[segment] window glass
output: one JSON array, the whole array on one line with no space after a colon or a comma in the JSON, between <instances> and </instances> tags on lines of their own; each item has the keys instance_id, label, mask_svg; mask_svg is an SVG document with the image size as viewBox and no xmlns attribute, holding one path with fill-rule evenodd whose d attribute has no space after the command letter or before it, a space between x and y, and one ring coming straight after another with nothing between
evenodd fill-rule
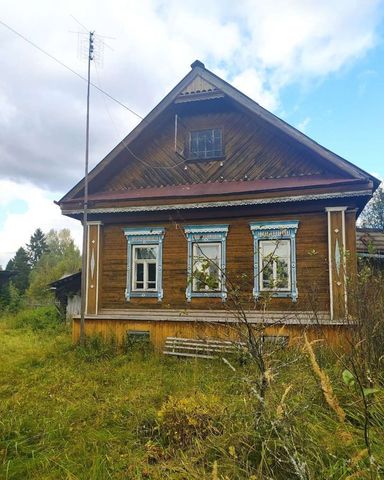
<instances>
[{"instance_id":1,"label":"window glass","mask_svg":"<svg viewBox=\"0 0 384 480\"><path fill-rule=\"evenodd\" d=\"M276 263L276 287L279 289L288 289L289 287L289 270L288 259L277 258Z\"/></svg>"},{"instance_id":2,"label":"window glass","mask_svg":"<svg viewBox=\"0 0 384 480\"><path fill-rule=\"evenodd\" d=\"M212 291L217 291L221 289L221 274L220 270L221 258L221 243L193 243L193 267L192 271L193 277L193 291L203 291L207 292Z\"/></svg>"},{"instance_id":3,"label":"window glass","mask_svg":"<svg viewBox=\"0 0 384 480\"><path fill-rule=\"evenodd\" d=\"M157 270L157 258L158 246L133 246L134 251L133 280L134 289L146 291L149 290L156 290Z\"/></svg>"},{"instance_id":4,"label":"window glass","mask_svg":"<svg viewBox=\"0 0 384 480\"><path fill-rule=\"evenodd\" d=\"M137 259L156 259L156 257L157 247L136 247L135 250Z\"/></svg>"},{"instance_id":5,"label":"window glass","mask_svg":"<svg viewBox=\"0 0 384 480\"><path fill-rule=\"evenodd\" d=\"M260 242L260 264L262 268L260 273L261 287L264 290L290 290L290 240L264 240Z\"/></svg>"},{"instance_id":6,"label":"window glass","mask_svg":"<svg viewBox=\"0 0 384 480\"><path fill-rule=\"evenodd\" d=\"M265 289L269 289L273 287L273 263L270 259L266 258L264 258L262 264L262 288Z\"/></svg>"},{"instance_id":7,"label":"window glass","mask_svg":"<svg viewBox=\"0 0 384 480\"><path fill-rule=\"evenodd\" d=\"M201 159L219 157L223 155L222 136L222 129L208 129L210 130L195 131L190 133L190 158Z\"/></svg>"},{"instance_id":8,"label":"window glass","mask_svg":"<svg viewBox=\"0 0 384 480\"><path fill-rule=\"evenodd\" d=\"M144 264L137 264L136 269L136 288L138 289L142 289L144 286Z\"/></svg>"},{"instance_id":9,"label":"window glass","mask_svg":"<svg viewBox=\"0 0 384 480\"><path fill-rule=\"evenodd\" d=\"M151 263L149 264L148 265L148 288L155 288L156 286L156 265L155 263Z\"/></svg>"}]
</instances>

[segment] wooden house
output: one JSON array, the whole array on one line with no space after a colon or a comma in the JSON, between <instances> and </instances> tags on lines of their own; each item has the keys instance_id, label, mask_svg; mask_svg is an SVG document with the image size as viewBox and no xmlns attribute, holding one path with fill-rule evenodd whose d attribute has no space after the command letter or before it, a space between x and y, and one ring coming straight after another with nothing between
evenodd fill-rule
<instances>
[{"instance_id":1,"label":"wooden house","mask_svg":"<svg viewBox=\"0 0 384 480\"><path fill-rule=\"evenodd\" d=\"M207 69L200 61L195 61L190 71L124 140L115 147L89 174L88 264L86 282L86 332L112 333L122 340L128 331L146 331L159 349L167 337L222 336L238 323L238 310L244 311L249 322L256 325L264 324L266 334L275 335L283 332L292 339L306 328L310 335L323 335L336 343L340 337L339 332L349 316L347 282L355 267L356 235L355 220L380 182L373 176L328 150L271 113ZM58 202L64 215L82 220L84 185L83 179ZM75 319L73 329L74 340L79 336L79 320Z\"/></svg>"}]
</instances>

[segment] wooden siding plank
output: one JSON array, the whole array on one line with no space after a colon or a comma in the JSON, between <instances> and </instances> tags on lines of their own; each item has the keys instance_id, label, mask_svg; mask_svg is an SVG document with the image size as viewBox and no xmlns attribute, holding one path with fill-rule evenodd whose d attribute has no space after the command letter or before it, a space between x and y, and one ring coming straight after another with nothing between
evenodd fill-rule
<instances>
[{"instance_id":1,"label":"wooden siding plank","mask_svg":"<svg viewBox=\"0 0 384 480\"><path fill-rule=\"evenodd\" d=\"M140 139L131 145L124 153L119 170L114 176L101 187L101 191L123 191L128 188L136 188L155 187L224 181L243 180L246 174L249 180L307 175L318 175L327 173L320 158L260 122L241 112L233 109L228 111L185 115L181 117L187 131L208 128L223 128L225 156L222 167L220 161L185 161L174 151L174 118L169 116L163 119Z\"/></svg>"},{"instance_id":2,"label":"wooden siding plank","mask_svg":"<svg viewBox=\"0 0 384 480\"><path fill-rule=\"evenodd\" d=\"M149 331L151 341L159 353L163 350L167 337L171 336L180 337L186 336L197 339L211 338L224 339L229 339L233 341L244 341L245 337L243 328L230 328L226 325L197 325L191 322L187 325L183 324L178 325L177 322L160 322L126 321L118 322L111 320L86 320L85 327L86 335L90 335L98 332L108 339L105 332L109 332L109 339L112 335L121 345L123 343L128 330L132 330ZM346 326L323 325L319 326L307 326L305 330L309 341L320 339L332 346L342 348L348 349L348 338L350 334L350 327ZM284 336L288 337L288 345L292 346L301 342L303 334L303 327L299 325L287 325L278 327L270 326L265 328L262 332L257 331L259 335L272 336ZM73 320L73 338L76 343L79 338L79 320Z\"/></svg>"},{"instance_id":3,"label":"wooden siding plank","mask_svg":"<svg viewBox=\"0 0 384 480\"><path fill-rule=\"evenodd\" d=\"M190 310L212 308L225 310L229 308L230 302L223 304L220 298L194 298L187 304L185 293L187 285L187 242L183 233L183 226L189 223L185 218L183 222L172 221L156 223L152 222L148 225L165 227L163 254L163 279L164 297L161 303L155 298L133 298L130 302L126 302L124 296L126 280L127 245L122 229L128 225L133 226L140 224L117 224L105 225L103 229L102 290L101 309L130 309L145 308L160 309L178 308ZM275 310L306 310L308 305L320 311L329 310L329 296L327 258L327 218L325 212L304 214L288 214L276 216L264 216L261 220L273 220L296 219L300 221L297 237L297 276L299 295L298 304L293 304L290 298L273 298L268 308ZM234 283L245 282L243 290L243 300L246 305L253 306L254 302L251 296L253 284L253 240L249 225L249 221L256 221L260 218L255 215L250 217L220 219L220 223L229 223L229 230L227 241L227 275ZM204 221L198 223L216 223Z\"/></svg>"}]
</instances>

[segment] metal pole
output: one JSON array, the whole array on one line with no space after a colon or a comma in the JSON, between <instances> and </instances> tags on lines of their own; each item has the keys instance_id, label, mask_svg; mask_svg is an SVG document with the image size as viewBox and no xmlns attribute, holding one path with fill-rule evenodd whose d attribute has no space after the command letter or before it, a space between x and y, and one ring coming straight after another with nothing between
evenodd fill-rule
<instances>
[{"instance_id":1,"label":"metal pole","mask_svg":"<svg viewBox=\"0 0 384 480\"><path fill-rule=\"evenodd\" d=\"M83 235L82 258L81 289L81 304L80 327L80 344L84 346L85 340L85 316L86 300L87 278L87 256L88 232L87 217L88 211L88 175L89 153L89 116L90 94L90 69L91 61L93 58L93 38L94 32L89 32L88 70L87 83L87 96L86 119L86 134L85 157L84 193L83 208Z\"/></svg>"}]
</instances>

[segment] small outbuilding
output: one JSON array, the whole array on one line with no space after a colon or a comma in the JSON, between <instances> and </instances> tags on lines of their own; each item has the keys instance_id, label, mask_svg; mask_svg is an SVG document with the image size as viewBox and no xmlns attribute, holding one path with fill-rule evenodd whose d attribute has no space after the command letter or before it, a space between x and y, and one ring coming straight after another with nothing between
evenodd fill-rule
<instances>
[{"instance_id":1,"label":"small outbuilding","mask_svg":"<svg viewBox=\"0 0 384 480\"><path fill-rule=\"evenodd\" d=\"M54 291L56 299L59 304L61 309L65 314L68 321L74 316L80 314L81 302L81 273L80 271L73 274L64 276L58 280L49 284L49 287Z\"/></svg>"},{"instance_id":2,"label":"small outbuilding","mask_svg":"<svg viewBox=\"0 0 384 480\"><path fill-rule=\"evenodd\" d=\"M364 259L368 260L376 267L380 269L384 269L384 230L373 228L361 227L357 229L356 235L357 239L357 254L360 259Z\"/></svg>"}]
</instances>

